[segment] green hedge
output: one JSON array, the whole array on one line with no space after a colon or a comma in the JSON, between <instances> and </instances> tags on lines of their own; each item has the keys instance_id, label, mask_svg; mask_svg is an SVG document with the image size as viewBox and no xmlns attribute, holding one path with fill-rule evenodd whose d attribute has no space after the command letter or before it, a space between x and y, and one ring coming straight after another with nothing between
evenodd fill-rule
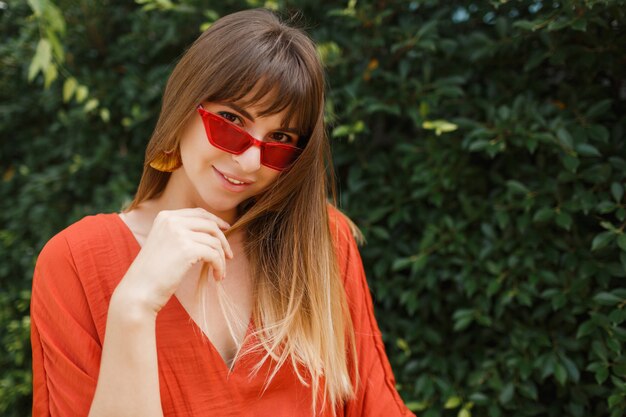
<instances>
[{"instance_id":1,"label":"green hedge","mask_svg":"<svg viewBox=\"0 0 626 417\"><path fill-rule=\"evenodd\" d=\"M626 359L622 347L626 337L626 211L624 194L626 166L625 132L626 128L626 1L590 0L538 1L384 1L229 1L173 0L107 1L31 0L0 4L0 122L1 140L0 223L0 414L10 417L29 415L31 387L28 308L32 271L37 252L52 234L86 214L116 210L131 197L140 174L143 150L158 114L164 81L183 51L207 24L226 12L259 6L302 11L300 22L317 41L329 73L328 117L338 175L341 206L362 227L368 242L361 250L376 303L377 314L402 397L417 414L425 416L620 416L626 413Z\"/></svg>"}]
</instances>

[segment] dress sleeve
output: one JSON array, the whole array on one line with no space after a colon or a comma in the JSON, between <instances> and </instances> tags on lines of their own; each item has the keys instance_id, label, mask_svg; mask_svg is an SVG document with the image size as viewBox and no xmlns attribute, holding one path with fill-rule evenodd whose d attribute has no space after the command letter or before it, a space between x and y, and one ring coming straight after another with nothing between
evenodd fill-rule
<instances>
[{"instance_id":1,"label":"dress sleeve","mask_svg":"<svg viewBox=\"0 0 626 417\"><path fill-rule=\"evenodd\" d=\"M382 340L381 334L374 316L373 304L360 255L349 225L346 220L340 214L335 229L338 239L340 265L354 327L358 360L359 382L355 399L345 403L345 417L405 417L414 416L404 404L395 387L395 380Z\"/></svg>"},{"instance_id":2,"label":"dress sleeve","mask_svg":"<svg viewBox=\"0 0 626 417\"><path fill-rule=\"evenodd\" d=\"M34 272L31 305L31 340L33 360L33 417L74 417L87 416L94 395L99 369L101 353L101 345L92 317L87 299L67 241L61 233L50 240L39 255Z\"/></svg>"}]
</instances>

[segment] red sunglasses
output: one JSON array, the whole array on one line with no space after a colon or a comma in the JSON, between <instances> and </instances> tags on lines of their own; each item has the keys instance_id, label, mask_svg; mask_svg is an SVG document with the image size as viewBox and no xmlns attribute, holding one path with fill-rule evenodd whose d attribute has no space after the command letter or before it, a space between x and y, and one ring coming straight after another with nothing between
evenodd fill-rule
<instances>
[{"instance_id":1,"label":"red sunglasses","mask_svg":"<svg viewBox=\"0 0 626 417\"><path fill-rule=\"evenodd\" d=\"M246 151L250 146L256 146L260 148L260 163L268 167L280 171L287 169L292 164L302 151L301 149L295 146L282 143L264 142L253 137L245 131L222 117L208 111L199 105L197 109L202 119L209 142L214 146L222 150L232 154L239 155Z\"/></svg>"}]
</instances>

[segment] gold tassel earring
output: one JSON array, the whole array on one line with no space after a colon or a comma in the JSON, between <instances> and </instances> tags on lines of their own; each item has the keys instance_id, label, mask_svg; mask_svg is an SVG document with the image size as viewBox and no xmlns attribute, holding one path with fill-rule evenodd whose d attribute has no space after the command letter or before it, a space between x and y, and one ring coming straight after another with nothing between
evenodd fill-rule
<instances>
[{"instance_id":1,"label":"gold tassel earring","mask_svg":"<svg viewBox=\"0 0 626 417\"><path fill-rule=\"evenodd\" d=\"M179 152L171 150L173 151L164 151L152 161L149 164L149 166L159 171L164 172L172 172L181 167L182 163Z\"/></svg>"}]
</instances>

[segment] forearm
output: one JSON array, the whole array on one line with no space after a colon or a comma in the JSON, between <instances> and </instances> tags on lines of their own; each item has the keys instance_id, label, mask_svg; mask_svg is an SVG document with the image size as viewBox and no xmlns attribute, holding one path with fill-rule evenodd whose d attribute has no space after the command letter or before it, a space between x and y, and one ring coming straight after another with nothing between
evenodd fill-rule
<instances>
[{"instance_id":1,"label":"forearm","mask_svg":"<svg viewBox=\"0 0 626 417\"><path fill-rule=\"evenodd\" d=\"M162 417L163 413L160 399L155 327L157 315L139 308L129 308L133 303L116 292L112 297L108 313L106 329L99 374L94 397L88 417Z\"/></svg>"}]
</instances>

